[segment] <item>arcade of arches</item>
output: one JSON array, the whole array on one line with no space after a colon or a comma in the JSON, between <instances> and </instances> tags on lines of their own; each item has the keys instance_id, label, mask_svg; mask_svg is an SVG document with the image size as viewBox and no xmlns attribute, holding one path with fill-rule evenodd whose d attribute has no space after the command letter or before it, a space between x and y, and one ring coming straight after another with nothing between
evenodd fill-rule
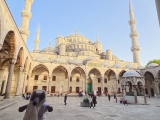
<instances>
[{"instance_id":1,"label":"arcade of arches","mask_svg":"<svg viewBox=\"0 0 160 120\"><path fill-rule=\"evenodd\" d=\"M130 70L134 70L138 71L141 75L145 77L145 91L147 95L160 94L160 85L159 81L160 75L160 67L158 66L152 68L148 68L144 69L139 68L140 62L137 58L137 62L128 62L121 60L116 56L112 52L109 48L106 52L102 52L102 45L99 41L94 43L83 36L76 33L68 36L65 38L69 40L64 42L66 43L61 45L61 37L58 37L57 42L57 49L52 49L55 48L50 46L40 51L36 48L34 52L29 52L26 45L26 40L28 33L28 28L21 29L22 34L21 34L5 1L6 0L1 0L0 3L0 95L4 95L4 99L9 99L11 94L18 96L26 92L31 92L35 89L42 89L49 93L54 93L58 94L63 93L68 93L72 95L79 93L81 91L85 91L89 93L93 91L99 91L99 93L113 93L122 94L121 78L126 71ZM77 46L79 43L84 43L87 47L82 46L78 48L69 49L74 41ZM30 24L25 25L26 21L30 19L26 17L30 17L27 11L27 15L25 15L24 24L24 28ZM30 7L26 3L26 7L30 12ZM86 54L81 54L81 51L83 51ZM66 49L68 50L66 53ZM75 50L78 49L78 51Z\"/></svg>"}]
</instances>

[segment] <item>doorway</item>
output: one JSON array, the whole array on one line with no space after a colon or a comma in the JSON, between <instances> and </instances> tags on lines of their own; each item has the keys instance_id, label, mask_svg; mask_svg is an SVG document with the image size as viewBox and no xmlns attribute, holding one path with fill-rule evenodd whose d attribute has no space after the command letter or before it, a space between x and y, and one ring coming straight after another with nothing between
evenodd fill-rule
<instances>
[{"instance_id":1,"label":"doorway","mask_svg":"<svg viewBox=\"0 0 160 120\"><path fill-rule=\"evenodd\" d=\"M98 93L101 93L101 87L98 87Z\"/></svg>"},{"instance_id":2,"label":"doorway","mask_svg":"<svg viewBox=\"0 0 160 120\"><path fill-rule=\"evenodd\" d=\"M76 87L76 93L79 93L79 87Z\"/></svg>"},{"instance_id":3,"label":"doorway","mask_svg":"<svg viewBox=\"0 0 160 120\"><path fill-rule=\"evenodd\" d=\"M47 86L42 86L42 90L46 91L47 90Z\"/></svg>"},{"instance_id":4,"label":"doorway","mask_svg":"<svg viewBox=\"0 0 160 120\"><path fill-rule=\"evenodd\" d=\"M87 93L90 94L92 89L91 85L92 87L91 83L88 83L87 86Z\"/></svg>"},{"instance_id":5,"label":"doorway","mask_svg":"<svg viewBox=\"0 0 160 120\"><path fill-rule=\"evenodd\" d=\"M108 90L106 86L104 89L104 94L108 94Z\"/></svg>"},{"instance_id":6,"label":"doorway","mask_svg":"<svg viewBox=\"0 0 160 120\"><path fill-rule=\"evenodd\" d=\"M55 86L51 86L51 93L55 93Z\"/></svg>"},{"instance_id":7,"label":"doorway","mask_svg":"<svg viewBox=\"0 0 160 120\"><path fill-rule=\"evenodd\" d=\"M151 96L154 96L154 90L155 89L151 88Z\"/></svg>"},{"instance_id":8,"label":"doorway","mask_svg":"<svg viewBox=\"0 0 160 120\"><path fill-rule=\"evenodd\" d=\"M39 88L38 87L38 86L33 86L33 91Z\"/></svg>"}]
</instances>

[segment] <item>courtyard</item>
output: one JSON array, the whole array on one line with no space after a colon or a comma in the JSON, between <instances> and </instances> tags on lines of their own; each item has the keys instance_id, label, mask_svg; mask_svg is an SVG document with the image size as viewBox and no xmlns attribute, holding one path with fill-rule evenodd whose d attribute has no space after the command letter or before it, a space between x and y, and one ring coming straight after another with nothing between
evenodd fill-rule
<instances>
[{"instance_id":1,"label":"courtyard","mask_svg":"<svg viewBox=\"0 0 160 120\"><path fill-rule=\"evenodd\" d=\"M82 98L76 97L68 97L67 101L67 105L64 105L64 97L47 97L47 101L49 105L53 106L53 112L49 113L50 112L46 112L47 120L159 120L160 118L160 113L159 115L160 107L160 98L147 98L147 101L149 105L123 105L118 102L117 104L113 98L112 96L110 102L108 101L108 97L97 97L97 106L93 109L92 107L91 109L87 107L80 107L80 101L82 101ZM30 102L21 98L20 102L17 103L11 106L4 109L0 110L0 120L22 120L25 112L20 113L18 110L19 107L24 105ZM118 100L120 99L119 97Z\"/></svg>"}]
</instances>

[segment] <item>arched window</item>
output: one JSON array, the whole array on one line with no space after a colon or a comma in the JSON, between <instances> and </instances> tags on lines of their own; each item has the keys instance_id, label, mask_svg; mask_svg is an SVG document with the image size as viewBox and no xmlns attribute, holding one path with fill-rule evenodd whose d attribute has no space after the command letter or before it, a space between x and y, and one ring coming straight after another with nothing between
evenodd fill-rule
<instances>
[{"instance_id":1,"label":"arched window","mask_svg":"<svg viewBox=\"0 0 160 120\"><path fill-rule=\"evenodd\" d=\"M85 49L87 49L87 46L85 44Z\"/></svg>"},{"instance_id":2,"label":"arched window","mask_svg":"<svg viewBox=\"0 0 160 120\"><path fill-rule=\"evenodd\" d=\"M81 48L83 48L83 45L81 45Z\"/></svg>"},{"instance_id":3,"label":"arched window","mask_svg":"<svg viewBox=\"0 0 160 120\"><path fill-rule=\"evenodd\" d=\"M79 48L79 45L77 45L77 48Z\"/></svg>"}]
</instances>

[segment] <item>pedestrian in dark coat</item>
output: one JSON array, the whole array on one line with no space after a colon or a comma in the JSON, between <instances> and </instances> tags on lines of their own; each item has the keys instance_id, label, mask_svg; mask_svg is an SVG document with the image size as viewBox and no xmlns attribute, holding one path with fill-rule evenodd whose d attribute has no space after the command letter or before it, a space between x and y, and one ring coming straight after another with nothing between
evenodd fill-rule
<instances>
[{"instance_id":1,"label":"pedestrian in dark coat","mask_svg":"<svg viewBox=\"0 0 160 120\"><path fill-rule=\"evenodd\" d=\"M64 99L65 106L67 103L66 104L67 99L67 94L65 94Z\"/></svg>"},{"instance_id":2,"label":"pedestrian in dark coat","mask_svg":"<svg viewBox=\"0 0 160 120\"><path fill-rule=\"evenodd\" d=\"M95 106L96 103L97 105L96 97L97 96L93 95L92 100L93 109Z\"/></svg>"},{"instance_id":3,"label":"pedestrian in dark coat","mask_svg":"<svg viewBox=\"0 0 160 120\"><path fill-rule=\"evenodd\" d=\"M110 97L111 97L108 93L108 98L110 102Z\"/></svg>"},{"instance_id":4,"label":"pedestrian in dark coat","mask_svg":"<svg viewBox=\"0 0 160 120\"><path fill-rule=\"evenodd\" d=\"M114 93L114 99L116 99L116 95Z\"/></svg>"}]
</instances>

